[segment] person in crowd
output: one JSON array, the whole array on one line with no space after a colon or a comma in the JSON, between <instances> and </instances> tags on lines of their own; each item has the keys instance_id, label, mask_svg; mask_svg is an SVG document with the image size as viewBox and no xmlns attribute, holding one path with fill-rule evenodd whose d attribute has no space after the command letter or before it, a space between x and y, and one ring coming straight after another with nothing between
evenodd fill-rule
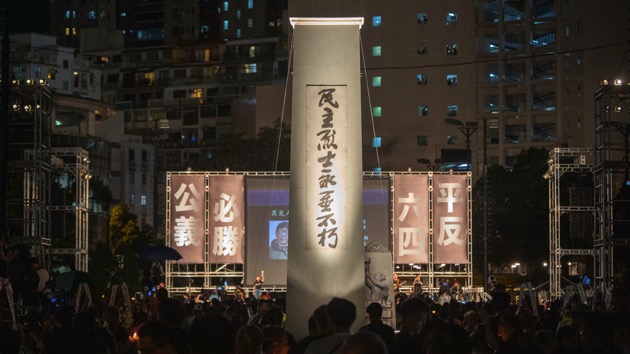
<instances>
[{"instance_id":1,"label":"person in crowd","mask_svg":"<svg viewBox=\"0 0 630 354\"><path fill-rule=\"evenodd\" d=\"M150 320L142 325L138 331L137 349L140 354L148 353L153 354L177 354L171 330L166 322L154 320Z\"/></svg>"},{"instance_id":2,"label":"person in crowd","mask_svg":"<svg viewBox=\"0 0 630 354\"><path fill-rule=\"evenodd\" d=\"M133 354L135 351L133 344L129 339L129 330L122 324L120 310L115 306L108 306L103 312L103 318L105 327L113 334L118 350L118 354Z\"/></svg>"},{"instance_id":3,"label":"person in crowd","mask_svg":"<svg viewBox=\"0 0 630 354\"><path fill-rule=\"evenodd\" d=\"M422 342L420 338L420 334L427 322L429 317L429 309L426 303L420 297L410 297L401 303L400 311L401 323L400 332L395 335L392 353L397 354L417 353L422 346Z\"/></svg>"},{"instance_id":4,"label":"person in crowd","mask_svg":"<svg viewBox=\"0 0 630 354\"><path fill-rule=\"evenodd\" d=\"M227 319L218 312L211 311L195 318L191 326L189 334L190 354L205 354L209 353L218 354L232 354L234 347L235 332Z\"/></svg>"},{"instance_id":5,"label":"person in crowd","mask_svg":"<svg viewBox=\"0 0 630 354\"><path fill-rule=\"evenodd\" d=\"M264 316L269 312L273 305L271 301L262 299L258 301L257 302L256 313L249 319L248 324L256 325L262 329L262 325L261 323Z\"/></svg>"},{"instance_id":6,"label":"person in crowd","mask_svg":"<svg viewBox=\"0 0 630 354\"><path fill-rule=\"evenodd\" d=\"M288 354L290 349L290 343L289 336L286 330L279 326L268 326L263 329L263 349L262 353L267 354Z\"/></svg>"},{"instance_id":7,"label":"person in crowd","mask_svg":"<svg viewBox=\"0 0 630 354\"><path fill-rule=\"evenodd\" d=\"M401 281L399 278L397 273L393 273L393 285L394 293L397 294L400 292Z\"/></svg>"},{"instance_id":8,"label":"person in crowd","mask_svg":"<svg viewBox=\"0 0 630 354\"><path fill-rule=\"evenodd\" d=\"M276 227L275 234L275 239L270 242L269 249L269 258L273 260L286 260L288 257L288 247L289 227L289 223L285 221L279 223Z\"/></svg>"},{"instance_id":9,"label":"person in crowd","mask_svg":"<svg viewBox=\"0 0 630 354\"><path fill-rule=\"evenodd\" d=\"M254 299L259 300L261 296L262 290L262 286L265 280L264 274L264 270L262 270L260 276L256 276L255 278L255 282L253 287L254 291Z\"/></svg>"},{"instance_id":10,"label":"person in crowd","mask_svg":"<svg viewBox=\"0 0 630 354\"><path fill-rule=\"evenodd\" d=\"M392 327L386 324L381 320L383 312L383 308L381 304L377 302L373 302L368 305L366 309L366 313L368 314L370 323L360 328L359 332L363 332L365 331L373 333L379 336L386 345L386 346L390 352L393 347L394 331Z\"/></svg>"},{"instance_id":11,"label":"person in crowd","mask_svg":"<svg viewBox=\"0 0 630 354\"><path fill-rule=\"evenodd\" d=\"M188 354L188 347L187 343L188 341L187 334L183 328L184 321L186 317L186 312L183 303L177 299L171 298L167 298L160 301L158 307L158 317L160 321L162 321L168 325L172 333L172 342L178 354Z\"/></svg>"},{"instance_id":12,"label":"person in crowd","mask_svg":"<svg viewBox=\"0 0 630 354\"><path fill-rule=\"evenodd\" d=\"M413 296L416 297L421 297L423 292L423 283L421 279L421 277L418 273L414 279L412 286L413 288Z\"/></svg>"},{"instance_id":13,"label":"person in crowd","mask_svg":"<svg viewBox=\"0 0 630 354\"><path fill-rule=\"evenodd\" d=\"M388 350L386 345L380 337L374 333L370 332L358 332L347 337L342 348L342 354L387 354Z\"/></svg>"},{"instance_id":14,"label":"person in crowd","mask_svg":"<svg viewBox=\"0 0 630 354\"><path fill-rule=\"evenodd\" d=\"M235 342L235 354L260 354L263 349L263 331L259 327L252 325L246 325L239 328L236 335Z\"/></svg>"},{"instance_id":15,"label":"person in crowd","mask_svg":"<svg viewBox=\"0 0 630 354\"><path fill-rule=\"evenodd\" d=\"M328 323L330 323L332 334L316 340L309 345L306 350L306 354L317 354L321 353L340 354L342 351L342 346L346 337L350 336L350 329L356 318L356 307L350 300L335 297L328 303L327 310Z\"/></svg>"}]
</instances>

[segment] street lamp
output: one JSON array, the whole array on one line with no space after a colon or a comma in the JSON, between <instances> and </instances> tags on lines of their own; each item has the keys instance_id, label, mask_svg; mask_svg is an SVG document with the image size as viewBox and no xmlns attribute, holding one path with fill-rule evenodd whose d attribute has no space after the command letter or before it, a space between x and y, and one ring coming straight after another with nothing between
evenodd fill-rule
<instances>
[{"instance_id":1,"label":"street lamp","mask_svg":"<svg viewBox=\"0 0 630 354\"><path fill-rule=\"evenodd\" d=\"M465 123L457 119L451 118L445 118L444 122L447 124L452 125L458 126L461 133L465 135L466 141L466 145L467 163L466 170L470 172L471 161L470 142L470 138L478 129L477 122L473 122L469 121L465 122Z\"/></svg>"}]
</instances>

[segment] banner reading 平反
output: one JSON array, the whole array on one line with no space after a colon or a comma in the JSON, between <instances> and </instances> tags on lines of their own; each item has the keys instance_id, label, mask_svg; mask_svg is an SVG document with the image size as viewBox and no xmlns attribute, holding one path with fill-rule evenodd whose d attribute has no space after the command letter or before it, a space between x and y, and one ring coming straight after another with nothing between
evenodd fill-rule
<instances>
[{"instance_id":1,"label":"banner reading \u5e73\u53cd","mask_svg":"<svg viewBox=\"0 0 630 354\"><path fill-rule=\"evenodd\" d=\"M433 251L434 263L443 263L447 264L464 263L468 261L468 239L467 188L467 175L435 175L433 182L433 227L434 231L433 238Z\"/></svg>"}]
</instances>

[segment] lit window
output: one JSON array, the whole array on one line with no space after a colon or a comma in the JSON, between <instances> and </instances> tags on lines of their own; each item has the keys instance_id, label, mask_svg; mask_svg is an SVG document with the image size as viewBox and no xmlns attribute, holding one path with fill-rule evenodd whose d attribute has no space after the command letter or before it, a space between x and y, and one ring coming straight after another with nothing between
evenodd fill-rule
<instances>
[{"instance_id":1,"label":"lit window","mask_svg":"<svg viewBox=\"0 0 630 354\"><path fill-rule=\"evenodd\" d=\"M447 144L450 145L457 145L458 143L458 137L453 135L448 135L447 138Z\"/></svg>"},{"instance_id":2,"label":"lit window","mask_svg":"<svg viewBox=\"0 0 630 354\"><path fill-rule=\"evenodd\" d=\"M237 10L236 14L236 18L239 19L241 19L241 11L239 10Z\"/></svg>"},{"instance_id":3,"label":"lit window","mask_svg":"<svg viewBox=\"0 0 630 354\"><path fill-rule=\"evenodd\" d=\"M126 17L126 12L121 12L120 17Z\"/></svg>"},{"instance_id":4,"label":"lit window","mask_svg":"<svg viewBox=\"0 0 630 354\"><path fill-rule=\"evenodd\" d=\"M72 18L76 18L76 11L72 11Z\"/></svg>"},{"instance_id":5,"label":"lit window","mask_svg":"<svg viewBox=\"0 0 630 354\"><path fill-rule=\"evenodd\" d=\"M205 34L205 33L209 33L209 26L205 25L201 25L203 26L200 26L200 33Z\"/></svg>"},{"instance_id":6,"label":"lit window","mask_svg":"<svg viewBox=\"0 0 630 354\"><path fill-rule=\"evenodd\" d=\"M452 86L457 85L458 81L458 76L453 74L450 74L446 76L447 85Z\"/></svg>"},{"instance_id":7,"label":"lit window","mask_svg":"<svg viewBox=\"0 0 630 354\"><path fill-rule=\"evenodd\" d=\"M248 27L251 28L253 27L253 19L249 18L251 19L248 19Z\"/></svg>"},{"instance_id":8,"label":"lit window","mask_svg":"<svg viewBox=\"0 0 630 354\"><path fill-rule=\"evenodd\" d=\"M418 115L421 116L427 116L428 114L429 109L428 105L418 105Z\"/></svg>"},{"instance_id":9,"label":"lit window","mask_svg":"<svg viewBox=\"0 0 630 354\"><path fill-rule=\"evenodd\" d=\"M146 195L142 195L141 198L141 205L146 205L147 203L147 199Z\"/></svg>"},{"instance_id":10,"label":"lit window","mask_svg":"<svg viewBox=\"0 0 630 354\"><path fill-rule=\"evenodd\" d=\"M236 36L237 38L241 38L241 29L237 29L236 32Z\"/></svg>"},{"instance_id":11,"label":"lit window","mask_svg":"<svg viewBox=\"0 0 630 354\"><path fill-rule=\"evenodd\" d=\"M70 11L66 11L65 17L66 19L70 19Z\"/></svg>"},{"instance_id":12,"label":"lit window","mask_svg":"<svg viewBox=\"0 0 630 354\"><path fill-rule=\"evenodd\" d=\"M420 24L426 24L428 19L428 15L425 13L418 13L417 16L417 23Z\"/></svg>"},{"instance_id":13,"label":"lit window","mask_svg":"<svg viewBox=\"0 0 630 354\"><path fill-rule=\"evenodd\" d=\"M191 98L202 98L203 96L203 89L199 88L194 88L196 89L193 89L191 94Z\"/></svg>"},{"instance_id":14,"label":"lit window","mask_svg":"<svg viewBox=\"0 0 630 354\"><path fill-rule=\"evenodd\" d=\"M421 136L417 136L417 145L420 146L428 146L428 136L426 135L419 135Z\"/></svg>"},{"instance_id":15,"label":"lit window","mask_svg":"<svg viewBox=\"0 0 630 354\"><path fill-rule=\"evenodd\" d=\"M76 28L74 26L72 29L72 34L76 36L77 32Z\"/></svg>"},{"instance_id":16,"label":"lit window","mask_svg":"<svg viewBox=\"0 0 630 354\"><path fill-rule=\"evenodd\" d=\"M249 58L254 58L256 54L256 46L250 46L249 49Z\"/></svg>"},{"instance_id":17,"label":"lit window","mask_svg":"<svg viewBox=\"0 0 630 354\"><path fill-rule=\"evenodd\" d=\"M421 54L423 55L428 54L428 46L425 44L418 44L417 49L417 54Z\"/></svg>"},{"instance_id":18,"label":"lit window","mask_svg":"<svg viewBox=\"0 0 630 354\"><path fill-rule=\"evenodd\" d=\"M446 17L446 23L447 25L452 24L457 22L457 14L453 13L448 13Z\"/></svg>"},{"instance_id":19,"label":"lit window","mask_svg":"<svg viewBox=\"0 0 630 354\"><path fill-rule=\"evenodd\" d=\"M254 3L253 5L253 0L248 0L248 9L253 9Z\"/></svg>"},{"instance_id":20,"label":"lit window","mask_svg":"<svg viewBox=\"0 0 630 354\"><path fill-rule=\"evenodd\" d=\"M382 23L382 21L381 16L374 16L372 19L372 23L374 27L380 27Z\"/></svg>"},{"instance_id":21,"label":"lit window","mask_svg":"<svg viewBox=\"0 0 630 354\"><path fill-rule=\"evenodd\" d=\"M257 71L257 64L255 63L251 63L253 64L244 64L243 69L244 73L256 73Z\"/></svg>"},{"instance_id":22,"label":"lit window","mask_svg":"<svg viewBox=\"0 0 630 354\"><path fill-rule=\"evenodd\" d=\"M372 86L375 87L380 87L381 85L381 76L376 76L372 78Z\"/></svg>"},{"instance_id":23,"label":"lit window","mask_svg":"<svg viewBox=\"0 0 630 354\"><path fill-rule=\"evenodd\" d=\"M65 28L65 35L68 36L70 35L70 28Z\"/></svg>"},{"instance_id":24,"label":"lit window","mask_svg":"<svg viewBox=\"0 0 630 354\"><path fill-rule=\"evenodd\" d=\"M130 205L135 205L135 195L133 194L131 194L130 199Z\"/></svg>"},{"instance_id":25,"label":"lit window","mask_svg":"<svg viewBox=\"0 0 630 354\"><path fill-rule=\"evenodd\" d=\"M228 30L229 26L229 22L228 20L224 20L223 25L223 30Z\"/></svg>"},{"instance_id":26,"label":"lit window","mask_svg":"<svg viewBox=\"0 0 630 354\"><path fill-rule=\"evenodd\" d=\"M374 117L381 117L382 113L382 107L378 106L372 108L372 113Z\"/></svg>"},{"instance_id":27,"label":"lit window","mask_svg":"<svg viewBox=\"0 0 630 354\"><path fill-rule=\"evenodd\" d=\"M381 46L375 46L373 47L372 48L372 55L376 57L377 56L381 56Z\"/></svg>"},{"instance_id":28,"label":"lit window","mask_svg":"<svg viewBox=\"0 0 630 354\"><path fill-rule=\"evenodd\" d=\"M427 84L428 80L428 79L427 75L421 74L417 74L417 84L419 85L423 85Z\"/></svg>"},{"instance_id":29,"label":"lit window","mask_svg":"<svg viewBox=\"0 0 630 354\"><path fill-rule=\"evenodd\" d=\"M229 7L229 5L228 1L225 1L223 4L223 9L224 11L228 11Z\"/></svg>"},{"instance_id":30,"label":"lit window","mask_svg":"<svg viewBox=\"0 0 630 354\"><path fill-rule=\"evenodd\" d=\"M458 106L456 105L448 105L447 108L447 116L457 116L458 112Z\"/></svg>"},{"instance_id":31,"label":"lit window","mask_svg":"<svg viewBox=\"0 0 630 354\"><path fill-rule=\"evenodd\" d=\"M380 148L381 146L381 137L374 137L372 140L372 147L376 148Z\"/></svg>"},{"instance_id":32,"label":"lit window","mask_svg":"<svg viewBox=\"0 0 630 354\"><path fill-rule=\"evenodd\" d=\"M88 19L90 20L94 20L96 19L96 15L94 10L90 10L92 11L89 11Z\"/></svg>"},{"instance_id":33,"label":"lit window","mask_svg":"<svg viewBox=\"0 0 630 354\"><path fill-rule=\"evenodd\" d=\"M446 47L447 51L447 55L457 55L457 44L447 44Z\"/></svg>"}]
</instances>

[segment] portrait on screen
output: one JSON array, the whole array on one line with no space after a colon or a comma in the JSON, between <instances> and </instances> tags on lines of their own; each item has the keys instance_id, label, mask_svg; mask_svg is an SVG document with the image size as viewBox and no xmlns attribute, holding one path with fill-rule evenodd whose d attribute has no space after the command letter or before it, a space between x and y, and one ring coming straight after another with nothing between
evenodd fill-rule
<instances>
[{"instance_id":1,"label":"portrait on screen","mask_svg":"<svg viewBox=\"0 0 630 354\"><path fill-rule=\"evenodd\" d=\"M269 259L280 260L287 260L288 250L289 222L285 220L269 220Z\"/></svg>"}]
</instances>

